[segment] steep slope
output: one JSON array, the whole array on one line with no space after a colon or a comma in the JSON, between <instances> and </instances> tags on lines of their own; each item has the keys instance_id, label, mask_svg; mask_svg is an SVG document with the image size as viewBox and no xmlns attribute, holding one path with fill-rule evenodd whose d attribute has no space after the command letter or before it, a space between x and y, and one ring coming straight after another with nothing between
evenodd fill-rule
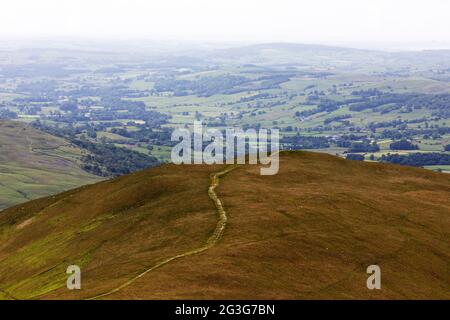
<instances>
[{"instance_id":1,"label":"steep slope","mask_svg":"<svg viewBox=\"0 0 450 320\"><path fill-rule=\"evenodd\" d=\"M372 163L353 162L327 155L304 152L281 153L280 173L273 176L260 176L258 166L246 165L236 167L220 177L220 184L214 191L226 211L227 223L223 235L218 242L203 250L219 224L218 204L211 198L211 174L223 171L225 166L181 166L167 165L70 191L57 196L34 201L0 212L0 297L6 298L102 298L106 299L223 298L276 298L299 299L324 298L385 298L402 299L427 298L450 299L450 176L419 169ZM78 264L82 271L82 290L69 291L65 287L65 268L71 264ZM373 264L380 265L382 273L382 290L366 289L366 267Z\"/></svg>"},{"instance_id":2,"label":"steep slope","mask_svg":"<svg viewBox=\"0 0 450 320\"><path fill-rule=\"evenodd\" d=\"M81 156L80 149L72 146L65 140L45 133L35 129L25 123L0 120L0 209L65 190L71 189L81 185L97 182L101 179L84 171L79 166L77 159Z\"/></svg>"}]
</instances>

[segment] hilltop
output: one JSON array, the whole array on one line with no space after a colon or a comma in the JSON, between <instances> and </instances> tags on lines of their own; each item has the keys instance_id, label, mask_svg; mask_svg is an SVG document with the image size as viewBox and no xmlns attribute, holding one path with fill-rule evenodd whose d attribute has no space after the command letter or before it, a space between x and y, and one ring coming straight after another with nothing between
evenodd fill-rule
<instances>
[{"instance_id":1,"label":"hilltop","mask_svg":"<svg viewBox=\"0 0 450 320\"><path fill-rule=\"evenodd\" d=\"M273 176L261 176L257 165L243 165L234 167L193 165L165 165L83 187L7 209L0 213L0 299L84 299L96 297L106 299L370 299L415 299L424 298L449 299L450 271L450 175L419 169L386 164L351 161L324 154L305 152L282 152L279 173ZM71 264L80 265L82 272L82 290L66 290L66 267ZM382 290L366 289L366 267L373 264L379 265L382 272ZM217 202L212 200L215 194L226 209L227 222L223 235L213 238L220 224ZM229 170L219 177L211 174ZM214 182L218 177L220 184L215 188Z\"/></svg>"}]
</instances>

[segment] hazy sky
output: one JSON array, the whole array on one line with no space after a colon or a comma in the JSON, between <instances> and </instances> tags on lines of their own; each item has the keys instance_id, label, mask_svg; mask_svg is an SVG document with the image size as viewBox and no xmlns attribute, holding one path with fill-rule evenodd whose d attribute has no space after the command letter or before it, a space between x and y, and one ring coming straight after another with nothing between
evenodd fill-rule
<instances>
[{"instance_id":1,"label":"hazy sky","mask_svg":"<svg viewBox=\"0 0 450 320\"><path fill-rule=\"evenodd\" d=\"M450 0L248 0L54 0L0 0L0 38L66 36L105 38L138 38L142 37L155 39L174 38L189 40L248 41L345 42L399 41L406 42L450 42Z\"/></svg>"}]
</instances>

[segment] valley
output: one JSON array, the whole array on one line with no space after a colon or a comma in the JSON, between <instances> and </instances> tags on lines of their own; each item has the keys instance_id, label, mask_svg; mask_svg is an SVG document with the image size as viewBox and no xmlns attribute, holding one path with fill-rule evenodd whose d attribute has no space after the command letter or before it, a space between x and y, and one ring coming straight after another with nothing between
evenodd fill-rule
<instances>
[{"instance_id":1,"label":"valley","mask_svg":"<svg viewBox=\"0 0 450 320\"><path fill-rule=\"evenodd\" d=\"M449 70L450 52L445 50L413 52L387 52L313 45L270 43L238 47L222 47L187 46L175 49L169 45L146 49L139 45L129 52L118 51L107 46L75 49L43 47L38 50L11 48L0 52L0 118L42 137L33 147L27 135L10 138L14 130L2 125L0 135L2 144L0 208L93 182L118 176L169 162L172 147L171 134L175 128L192 128L194 121L201 121L207 127L224 131L228 126L246 129L279 128L281 135L280 147L286 150L314 150L354 160L390 162L448 173L450 164L450 130L449 115L450 97ZM60 167L69 164L66 179L61 179ZM17 167L17 158L28 163L25 167Z\"/></svg>"},{"instance_id":2,"label":"valley","mask_svg":"<svg viewBox=\"0 0 450 320\"><path fill-rule=\"evenodd\" d=\"M200 120L210 127L221 129L231 126L246 128L279 128L285 138L282 143L286 149L313 149L344 156L348 153L358 153L368 160L380 161L387 153L406 154L409 150L391 148L389 144L405 139L418 146L415 152L436 153L449 153L445 148L450 144L450 132L448 121L450 52L445 50L414 52L387 52L313 45L271 43L241 47L219 48L188 47L175 50L169 46L159 52L137 48L131 53L112 51L106 46L84 51L45 48L33 54L26 50L5 51L0 58L0 117L29 122L43 130L73 139L86 138L89 142L108 144L156 157L162 162L170 161L170 134L174 127L192 126L194 120ZM445 158L432 164L445 171L449 161ZM367 143L376 144L376 149L367 148Z\"/></svg>"}]
</instances>

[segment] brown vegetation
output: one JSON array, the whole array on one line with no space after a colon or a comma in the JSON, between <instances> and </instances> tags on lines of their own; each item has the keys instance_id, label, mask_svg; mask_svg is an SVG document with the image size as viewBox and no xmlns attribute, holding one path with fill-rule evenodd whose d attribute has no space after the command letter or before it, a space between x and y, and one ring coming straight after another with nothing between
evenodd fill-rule
<instances>
[{"instance_id":1,"label":"brown vegetation","mask_svg":"<svg viewBox=\"0 0 450 320\"><path fill-rule=\"evenodd\" d=\"M304 152L281 153L280 173L273 176L260 176L258 166L243 165L221 177L217 193L227 212L227 227L219 243L202 252L174 260L146 274L120 290L103 298L110 299L241 299L315 299L387 299L450 298L450 176L419 169L384 164L349 161L328 155ZM203 246L217 227L218 213L208 194L211 173L223 170L223 166L184 166L167 165L67 192L57 196L37 200L0 212L0 297L56 299L89 298L109 291L120 286L163 260ZM82 271L82 290L69 291L65 287L65 269L70 264L79 264ZM366 289L366 267L378 263L382 272L382 290Z\"/></svg>"}]
</instances>

